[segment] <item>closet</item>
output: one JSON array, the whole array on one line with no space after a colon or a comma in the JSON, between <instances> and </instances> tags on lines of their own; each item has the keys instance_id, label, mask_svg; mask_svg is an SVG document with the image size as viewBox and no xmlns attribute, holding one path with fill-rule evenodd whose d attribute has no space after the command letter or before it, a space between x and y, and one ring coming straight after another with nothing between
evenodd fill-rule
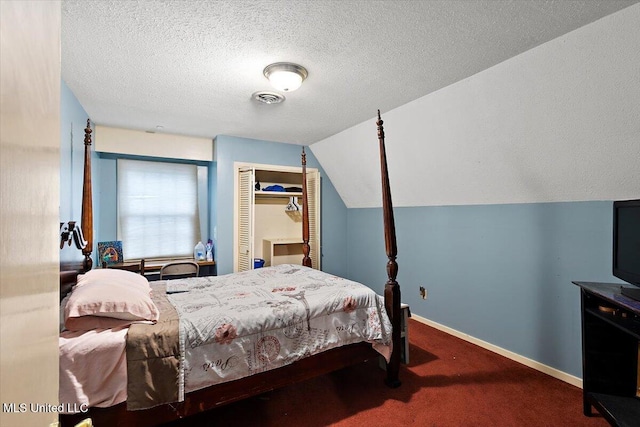
<instances>
[{"instance_id":1,"label":"closet","mask_svg":"<svg viewBox=\"0 0 640 427\"><path fill-rule=\"evenodd\" d=\"M234 272L254 269L254 259L264 260L264 266L284 264L302 264L302 171L301 167L291 167L256 164L236 164L234 166L236 172L234 221L236 226L236 232L234 238ZM309 233L310 256L313 268L320 269L320 175L318 169L307 167L307 180L309 220Z\"/></svg>"}]
</instances>

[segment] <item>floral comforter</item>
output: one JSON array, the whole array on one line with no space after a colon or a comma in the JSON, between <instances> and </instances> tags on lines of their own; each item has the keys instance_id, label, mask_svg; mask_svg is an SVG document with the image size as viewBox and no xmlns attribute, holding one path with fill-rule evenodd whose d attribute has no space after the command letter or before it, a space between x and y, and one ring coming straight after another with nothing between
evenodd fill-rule
<instances>
[{"instance_id":1,"label":"floral comforter","mask_svg":"<svg viewBox=\"0 0 640 427\"><path fill-rule=\"evenodd\" d=\"M221 276L171 280L166 282L168 298L180 316L180 401L184 393L280 367L305 357L339 346L364 341L371 342L378 351L388 359L391 351L391 324L385 311L383 298L362 284L302 266L287 264Z\"/></svg>"}]
</instances>

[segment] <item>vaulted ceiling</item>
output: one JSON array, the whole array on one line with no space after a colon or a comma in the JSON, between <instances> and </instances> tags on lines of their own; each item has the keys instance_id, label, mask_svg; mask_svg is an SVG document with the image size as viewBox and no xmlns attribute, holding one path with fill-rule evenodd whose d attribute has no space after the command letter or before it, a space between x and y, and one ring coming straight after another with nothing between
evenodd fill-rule
<instances>
[{"instance_id":1,"label":"vaulted ceiling","mask_svg":"<svg viewBox=\"0 0 640 427\"><path fill-rule=\"evenodd\" d=\"M632 4L638 0L372 1L287 1L283 0L181 1L62 0L62 78L96 124L214 138L220 134L306 145L317 142L373 117L377 109L390 110L463 79ZM285 94L285 102L269 106L252 100L253 92L272 89L263 74L265 65L282 61L296 62L306 67L310 75L299 90Z\"/></svg>"}]
</instances>

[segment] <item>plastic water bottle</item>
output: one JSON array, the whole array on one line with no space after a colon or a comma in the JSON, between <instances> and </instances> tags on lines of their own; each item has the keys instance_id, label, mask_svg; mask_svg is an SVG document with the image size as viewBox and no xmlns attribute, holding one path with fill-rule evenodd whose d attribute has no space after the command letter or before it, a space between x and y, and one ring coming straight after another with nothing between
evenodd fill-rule
<instances>
[{"instance_id":1,"label":"plastic water bottle","mask_svg":"<svg viewBox=\"0 0 640 427\"><path fill-rule=\"evenodd\" d=\"M194 250L194 258L196 261L200 261L205 260L205 248L202 242L200 240L195 247Z\"/></svg>"}]
</instances>

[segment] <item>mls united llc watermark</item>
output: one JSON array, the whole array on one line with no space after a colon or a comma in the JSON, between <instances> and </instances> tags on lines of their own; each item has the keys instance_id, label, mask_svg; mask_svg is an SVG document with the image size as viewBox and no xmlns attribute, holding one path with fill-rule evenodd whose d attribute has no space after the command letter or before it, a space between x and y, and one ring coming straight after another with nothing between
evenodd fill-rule
<instances>
[{"instance_id":1,"label":"mls united llc watermark","mask_svg":"<svg viewBox=\"0 0 640 427\"><path fill-rule=\"evenodd\" d=\"M30 403L2 403L2 412L7 413L51 413L55 412L60 413L86 413L89 407L87 404L69 403L52 404Z\"/></svg>"}]
</instances>

